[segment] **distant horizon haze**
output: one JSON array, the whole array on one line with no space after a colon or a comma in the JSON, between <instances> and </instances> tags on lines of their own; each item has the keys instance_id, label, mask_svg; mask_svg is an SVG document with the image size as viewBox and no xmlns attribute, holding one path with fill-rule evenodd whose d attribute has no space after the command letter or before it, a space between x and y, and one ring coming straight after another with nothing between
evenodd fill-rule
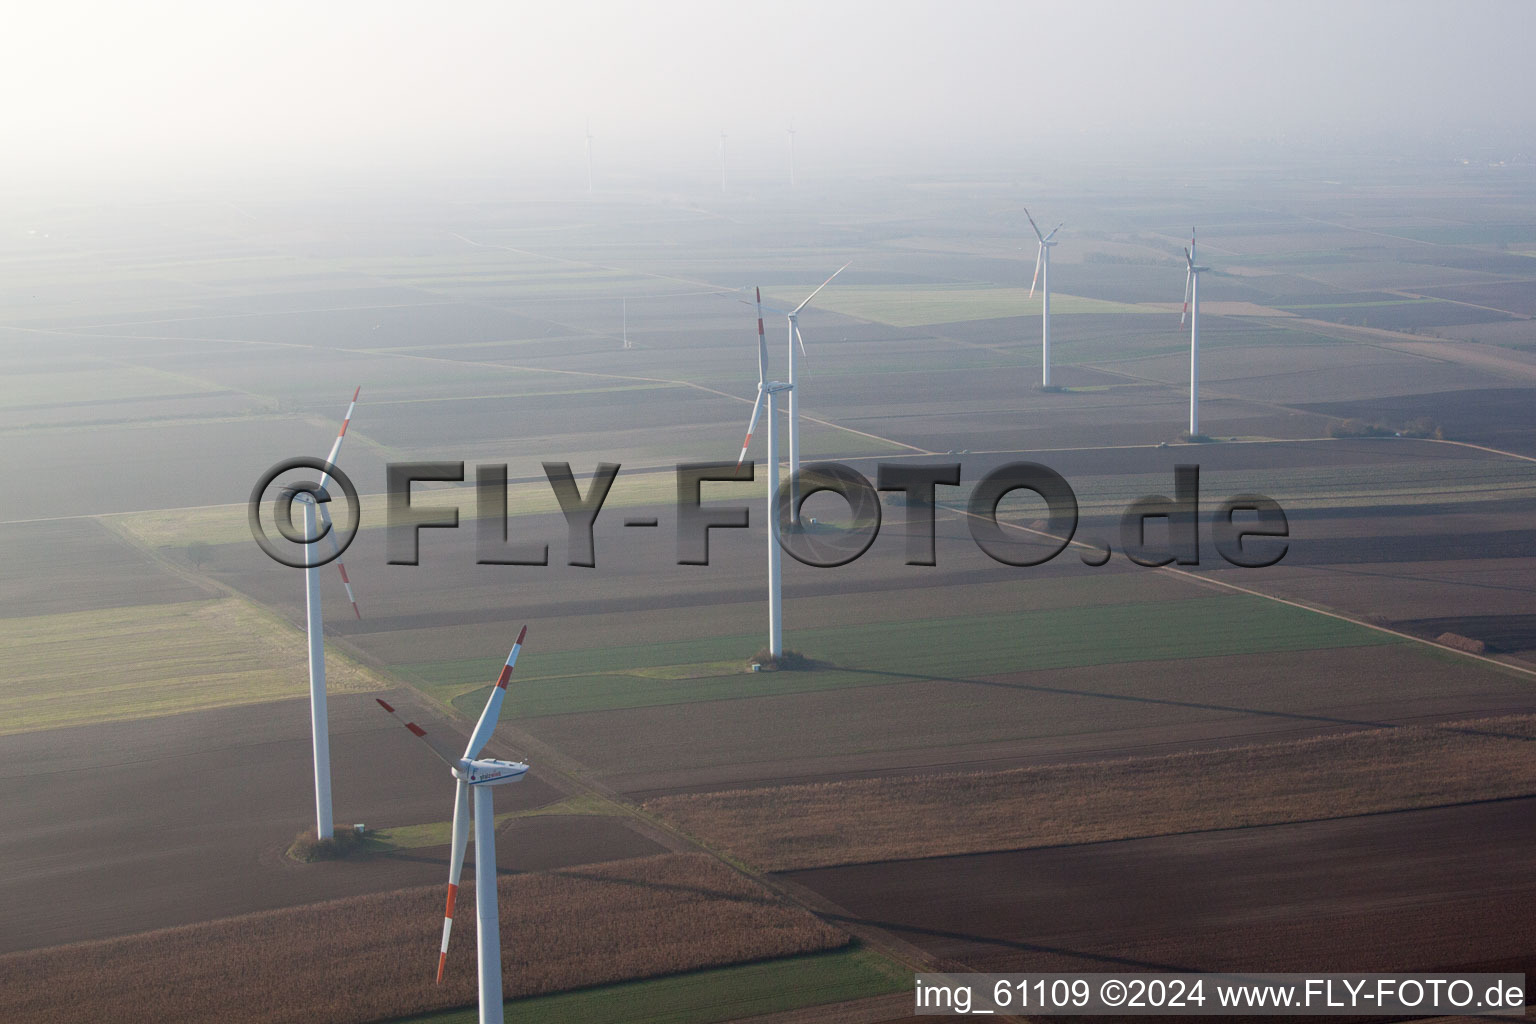
<instances>
[{"instance_id":1,"label":"distant horizon haze","mask_svg":"<svg viewBox=\"0 0 1536 1024\"><path fill-rule=\"evenodd\" d=\"M727 132L727 183L788 182L788 127L795 126L797 175L805 182L834 177L957 169L1005 175L1036 164L1240 159L1257 153L1306 158L1330 151L1529 161L1536 76L1527 48L1536 28L1536 5L1496 0L1456 5L1429 2L1108 4L788 2L760 8L699 3L514 5L337 2L319 6L280 2L251 8L164 1L130 6L88 1L19 9L0 47L0 85L13 100L0 113L9 156L0 183L11 188L264 178L342 181L367 175L448 177L472 168L503 168L521 180L585 184L585 133L590 122L598 186L675 178L681 188L719 187L719 132Z\"/></svg>"}]
</instances>

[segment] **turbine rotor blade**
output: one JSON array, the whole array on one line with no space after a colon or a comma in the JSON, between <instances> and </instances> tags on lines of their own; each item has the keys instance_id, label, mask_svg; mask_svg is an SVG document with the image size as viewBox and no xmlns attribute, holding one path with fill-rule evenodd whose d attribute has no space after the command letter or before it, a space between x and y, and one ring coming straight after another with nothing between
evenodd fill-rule
<instances>
[{"instance_id":1,"label":"turbine rotor blade","mask_svg":"<svg viewBox=\"0 0 1536 1024\"><path fill-rule=\"evenodd\" d=\"M738 467L744 462L757 421L764 404L765 393L761 382L760 382L742 449L737 463Z\"/></svg>"},{"instance_id":2,"label":"turbine rotor blade","mask_svg":"<svg viewBox=\"0 0 1536 1024\"><path fill-rule=\"evenodd\" d=\"M355 390L354 395L349 405L336 439L330 452L325 461L334 466L342 444L360 392L360 384ZM323 472L319 483L321 487L325 486L329 479L329 474Z\"/></svg>"},{"instance_id":3,"label":"turbine rotor blade","mask_svg":"<svg viewBox=\"0 0 1536 1024\"><path fill-rule=\"evenodd\" d=\"M1025 207L1026 216L1028 219L1039 241L1044 241L1038 226L1027 209L1027 207Z\"/></svg>"},{"instance_id":4,"label":"turbine rotor blade","mask_svg":"<svg viewBox=\"0 0 1536 1024\"><path fill-rule=\"evenodd\" d=\"M1042 240L1037 250L1037 260L1030 290L1030 299L1035 292L1038 281L1042 263L1045 246Z\"/></svg>"},{"instance_id":5,"label":"turbine rotor blade","mask_svg":"<svg viewBox=\"0 0 1536 1024\"><path fill-rule=\"evenodd\" d=\"M326 528L325 532L335 554L334 560L337 566L349 600L353 608L357 619L361 619L360 611L344 564L340 560L340 546L335 537L335 532L328 509L328 503L322 502L316 502L320 518Z\"/></svg>"},{"instance_id":6,"label":"turbine rotor blade","mask_svg":"<svg viewBox=\"0 0 1536 1024\"><path fill-rule=\"evenodd\" d=\"M797 314L823 289L844 270L852 263L851 259L836 271L819 286L803 301L792 312Z\"/></svg>"},{"instance_id":7,"label":"turbine rotor blade","mask_svg":"<svg viewBox=\"0 0 1536 1024\"><path fill-rule=\"evenodd\" d=\"M1065 223L1061 222L1054 228L1051 231L1042 241L1050 241Z\"/></svg>"},{"instance_id":8,"label":"turbine rotor blade","mask_svg":"<svg viewBox=\"0 0 1536 1024\"><path fill-rule=\"evenodd\" d=\"M1187 272L1186 281L1186 288L1184 296L1183 309L1180 320L1180 324L1183 325L1189 312L1189 307L1193 276L1193 264L1191 263L1190 268Z\"/></svg>"},{"instance_id":9,"label":"turbine rotor blade","mask_svg":"<svg viewBox=\"0 0 1536 1024\"><path fill-rule=\"evenodd\" d=\"M435 738L431 736L421 727L413 721L403 721L405 728L418 738L423 740L438 758L451 767L457 767L459 759L454 756L451 751L444 748ZM381 698L375 698L376 702L386 711L393 715L397 715L396 709Z\"/></svg>"},{"instance_id":10,"label":"turbine rotor blade","mask_svg":"<svg viewBox=\"0 0 1536 1024\"><path fill-rule=\"evenodd\" d=\"M807 355L802 335L796 322L794 327L794 331L802 356Z\"/></svg>"},{"instance_id":11,"label":"turbine rotor blade","mask_svg":"<svg viewBox=\"0 0 1536 1024\"><path fill-rule=\"evenodd\" d=\"M319 518L326 528L325 531L336 554L337 565L356 617L360 620L361 616L344 564L339 561L340 551L326 502L315 502ZM355 390L335 440L326 461L329 465L334 465L338 456L360 393L360 384ZM318 485L323 489L329 481L330 474L323 471Z\"/></svg>"},{"instance_id":12,"label":"turbine rotor blade","mask_svg":"<svg viewBox=\"0 0 1536 1024\"><path fill-rule=\"evenodd\" d=\"M526 625L521 630L494 685L486 706L475 727L463 756L470 761L477 758L488 742L497 723L509 680L526 634Z\"/></svg>"},{"instance_id":13,"label":"turbine rotor blade","mask_svg":"<svg viewBox=\"0 0 1536 1024\"><path fill-rule=\"evenodd\" d=\"M459 883L464 862L469 830L468 784L459 778L456 782L456 793L452 829L450 871L444 919L444 926L436 979L438 983L443 982Z\"/></svg>"},{"instance_id":14,"label":"turbine rotor blade","mask_svg":"<svg viewBox=\"0 0 1536 1024\"><path fill-rule=\"evenodd\" d=\"M761 300L760 287L755 289L756 295L757 317L757 326L759 342L758 360L759 378L759 394L766 380L767 350ZM750 439L750 427L748 433Z\"/></svg>"}]
</instances>

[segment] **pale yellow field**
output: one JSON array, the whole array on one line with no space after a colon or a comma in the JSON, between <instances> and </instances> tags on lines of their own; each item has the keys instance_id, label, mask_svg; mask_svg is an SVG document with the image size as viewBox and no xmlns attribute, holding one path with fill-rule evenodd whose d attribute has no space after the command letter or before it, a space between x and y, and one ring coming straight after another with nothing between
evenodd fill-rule
<instances>
[{"instance_id":1,"label":"pale yellow field","mask_svg":"<svg viewBox=\"0 0 1536 1024\"><path fill-rule=\"evenodd\" d=\"M308 692L305 638L294 626L236 597L201 601L128 607L0 620L0 648L6 652L6 671L0 682L0 735L300 697ZM362 667L333 650L327 650L328 692L349 693L383 689L386 685Z\"/></svg>"},{"instance_id":2,"label":"pale yellow field","mask_svg":"<svg viewBox=\"0 0 1536 1024\"><path fill-rule=\"evenodd\" d=\"M180 547L196 542L208 544L254 543L248 525L246 504L224 505L127 513L101 517L106 524L135 540L154 548ZM672 471L646 473L622 470L603 505L604 510L670 503L676 498L676 477ZM478 518L474 486L448 488L414 485L412 491L412 506L426 509L458 506L461 524ZM508 488L508 516L559 514L560 506L548 482L512 483ZM762 483L709 483L706 492L706 501L748 501L761 495ZM386 500L383 494L359 495L364 528L384 527L386 520ZM585 494L591 477L578 475L577 482ZM263 520L270 535L277 537L269 518ZM270 516L270 507L263 509L263 516Z\"/></svg>"}]
</instances>

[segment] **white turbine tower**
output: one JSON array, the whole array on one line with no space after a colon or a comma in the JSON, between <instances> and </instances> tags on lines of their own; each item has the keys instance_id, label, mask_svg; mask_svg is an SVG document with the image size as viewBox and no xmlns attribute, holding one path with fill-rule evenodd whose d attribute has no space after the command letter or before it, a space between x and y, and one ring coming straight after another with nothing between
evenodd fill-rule
<instances>
[{"instance_id":1,"label":"white turbine tower","mask_svg":"<svg viewBox=\"0 0 1536 1024\"><path fill-rule=\"evenodd\" d=\"M621 298L621 315L622 333L623 349L627 350L632 347L627 334L627 297Z\"/></svg>"},{"instance_id":2,"label":"white turbine tower","mask_svg":"<svg viewBox=\"0 0 1536 1024\"><path fill-rule=\"evenodd\" d=\"M1050 340L1050 294L1049 271L1050 251L1057 243L1052 240L1063 224L1059 224L1048 234L1043 236L1026 207L1025 211L1039 244L1034 279L1031 286L1030 298L1034 294L1036 283L1041 284L1042 296L1042 387L1048 389L1051 385Z\"/></svg>"},{"instance_id":3,"label":"white turbine tower","mask_svg":"<svg viewBox=\"0 0 1536 1024\"><path fill-rule=\"evenodd\" d=\"M326 840L333 838L333 826L321 591L319 564L305 569L306 625L315 788L317 839ZM361 617L344 564L339 560L339 549L326 500L316 501L305 491L295 497L303 505L304 537L318 539L322 525L337 555L335 559L349 600L357 617ZM326 463L334 465L346 433L361 386L356 389ZM323 493L330 474L322 472L318 487Z\"/></svg>"},{"instance_id":4,"label":"white turbine tower","mask_svg":"<svg viewBox=\"0 0 1536 1024\"><path fill-rule=\"evenodd\" d=\"M500 929L497 895L497 871L494 841L495 821L491 787L520 781L530 769L526 763L479 757L495 729L509 680L526 634L526 625L521 630L492 689L491 694L461 758L441 749L420 726L408 721L405 728L424 740L450 768L455 784L449 880L443 934L437 971L437 982L443 981L459 882L468 840L470 809L468 792L473 791L479 1014L480 1024L502 1024L504 999L501 972ZM396 710L382 699L375 700L392 715Z\"/></svg>"},{"instance_id":5,"label":"white turbine tower","mask_svg":"<svg viewBox=\"0 0 1536 1024\"><path fill-rule=\"evenodd\" d=\"M590 130L590 120L588 120L586 126L585 142L589 196L593 193L594 185L592 155L592 145L594 137Z\"/></svg>"},{"instance_id":6,"label":"white turbine tower","mask_svg":"<svg viewBox=\"0 0 1536 1024\"><path fill-rule=\"evenodd\" d=\"M759 319L762 307L787 316L788 332L788 377L787 386L781 390L788 390L788 435L790 482L790 521L798 526L799 520L797 477L800 465L798 392L796 387L799 357L805 353L803 338L798 325L798 316L815 296L850 265L851 261L842 266L824 281L792 311L761 306L759 298Z\"/></svg>"},{"instance_id":7,"label":"white turbine tower","mask_svg":"<svg viewBox=\"0 0 1536 1024\"><path fill-rule=\"evenodd\" d=\"M1199 436L1198 410L1199 354L1199 275L1210 268L1196 265L1195 232L1192 227L1191 244L1185 251L1187 267L1185 300L1180 325L1188 317L1191 328L1190 355L1190 388L1188 433L1192 437Z\"/></svg>"},{"instance_id":8,"label":"white turbine tower","mask_svg":"<svg viewBox=\"0 0 1536 1024\"><path fill-rule=\"evenodd\" d=\"M774 395L787 391L793 398L794 384L766 380L767 349L762 312L760 288L756 292L758 339L758 384L757 393L742 449L738 459L738 466L745 460L760 413L767 411L767 448L765 469L768 546L769 634L769 656L776 659L783 655L781 554L778 535L778 524L775 503L779 475L778 426Z\"/></svg>"}]
</instances>

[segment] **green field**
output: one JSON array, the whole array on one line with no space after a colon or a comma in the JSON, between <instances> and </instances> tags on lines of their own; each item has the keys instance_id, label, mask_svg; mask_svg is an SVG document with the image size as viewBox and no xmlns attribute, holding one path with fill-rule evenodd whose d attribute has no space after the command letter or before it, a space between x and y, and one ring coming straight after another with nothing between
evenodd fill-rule
<instances>
[{"instance_id":1,"label":"green field","mask_svg":"<svg viewBox=\"0 0 1536 1024\"><path fill-rule=\"evenodd\" d=\"M506 713L522 718L899 683L928 679L962 679L1024 671L1286 651L1350 647L1403 642L1389 635L1300 609L1245 595L1225 595L1178 600L1046 609L1029 613L932 619L796 631L794 646L827 667L808 671L747 673L747 658L761 643L759 636L721 636L646 645L551 653L527 664L508 696ZM399 666L401 673L473 717L485 703L488 686L455 693L460 687L487 679L489 661L479 658ZM697 675L686 668L735 662L742 670L726 675Z\"/></svg>"},{"instance_id":2,"label":"green field","mask_svg":"<svg viewBox=\"0 0 1536 1024\"><path fill-rule=\"evenodd\" d=\"M514 1001L505 1003L505 1017L509 1024L705 1024L894 993L910 987L911 973L873 950L855 947L846 949ZM476 1008L410 1018L408 1024L471 1024L479 1018Z\"/></svg>"},{"instance_id":3,"label":"green field","mask_svg":"<svg viewBox=\"0 0 1536 1024\"><path fill-rule=\"evenodd\" d=\"M450 844L452 825L451 821L437 821L368 831L362 842L364 851L380 853L400 850L428 848ZM592 795L579 795L539 807L495 814L497 829L516 819L552 815L615 815L619 811L613 804Z\"/></svg>"}]
</instances>

